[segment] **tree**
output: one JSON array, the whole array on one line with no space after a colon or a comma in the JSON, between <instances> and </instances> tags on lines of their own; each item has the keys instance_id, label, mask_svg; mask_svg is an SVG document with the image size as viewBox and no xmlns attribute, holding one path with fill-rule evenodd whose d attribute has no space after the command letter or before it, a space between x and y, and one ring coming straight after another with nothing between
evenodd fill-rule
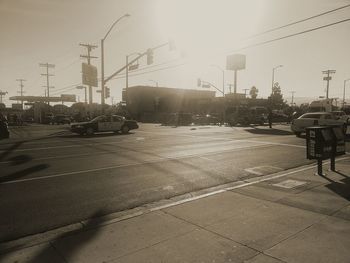
<instances>
[{"instance_id":1,"label":"tree","mask_svg":"<svg viewBox=\"0 0 350 263\"><path fill-rule=\"evenodd\" d=\"M272 90L272 94L270 95L268 99L269 99L271 107L275 109L280 109L284 108L285 104L286 104L283 99L283 96L281 92L281 87L280 87L278 82L276 82L273 87Z\"/></svg>"},{"instance_id":2,"label":"tree","mask_svg":"<svg viewBox=\"0 0 350 263\"><path fill-rule=\"evenodd\" d=\"M252 99L256 99L258 95L258 91L259 91L254 85L250 90L250 92L249 93Z\"/></svg>"}]
</instances>

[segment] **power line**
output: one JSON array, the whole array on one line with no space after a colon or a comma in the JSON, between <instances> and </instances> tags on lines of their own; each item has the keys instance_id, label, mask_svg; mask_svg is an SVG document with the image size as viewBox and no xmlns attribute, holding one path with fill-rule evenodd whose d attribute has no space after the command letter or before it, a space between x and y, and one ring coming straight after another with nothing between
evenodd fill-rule
<instances>
[{"instance_id":1,"label":"power line","mask_svg":"<svg viewBox=\"0 0 350 263\"><path fill-rule=\"evenodd\" d=\"M332 23L317 27L306 30L292 34L277 38L261 42L243 47L235 50L230 53L235 52L254 47L270 43L288 38L299 35L304 34L315 31L321 29L339 24L350 21L350 18ZM184 63L176 65L162 68L151 71L144 72L136 74L132 74L129 76L135 76L142 75L167 69L173 68L181 66L188 64L189 63ZM76 85L80 85L81 83L77 84L76 84L68 86L64 88L62 88L62 90ZM113 79L120 79L125 77L123 75L119 77L111 78ZM146 69L151 67L151 66L137 70L140 71ZM153 67L161 65L159 64L158 64L153 66Z\"/></svg>"},{"instance_id":2,"label":"power line","mask_svg":"<svg viewBox=\"0 0 350 263\"><path fill-rule=\"evenodd\" d=\"M284 28L301 23L325 15L350 7L350 4L334 9L328 11L303 19L289 23L282 26L277 27L264 31L248 37L245 39L248 39L263 35L264 34L268 33Z\"/></svg>"},{"instance_id":3,"label":"power line","mask_svg":"<svg viewBox=\"0 0 350 263\"><path fill-rule=\"evenodd\" d=\"M265 41L254 44L248 45L244 47L237 49L231 52L231 53L254 47L270 43L288 38L299 35L307 33L321 29L339 24L350 21L350 18L342 20L336 22L313 28L295 33L281 37L270 40Z\"/></svg>"}]
</instances>

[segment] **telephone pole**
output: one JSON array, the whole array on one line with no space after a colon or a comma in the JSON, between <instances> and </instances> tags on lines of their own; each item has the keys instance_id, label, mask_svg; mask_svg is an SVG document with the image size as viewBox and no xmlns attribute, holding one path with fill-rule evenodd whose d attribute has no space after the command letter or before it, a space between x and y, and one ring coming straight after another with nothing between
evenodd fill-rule
<instances>
[{"instance_id":1,"label":"telephone pole","mask_svg":"<svg viewBox=\"0 0 350 263\"><path fill-rule=\"evenodd\" d=\"M325 70L327 71L322 71L322 74L324 74L327 76L323 77L324 82L325 81L327 81L326 98L327 100L329 97L329 81L333 78L329 75L332 74L336 73L336 70Z\"/></svg>"},{"instance_id":2,"label":"telephone pole","mask_svg":"<svg viewBox=\"0 0 350 263\"><path fill-rule=\"evenodd\" d=\"M2 100L3 96L4 96L9 92L5 91L1 91L0 89L0 103L4 102Z\"/></svg>"},{"instance_id":3,"label":"telephone pole","mask_svg":"<svg viewBox=\"0 0 350 263\"><path fill-rule=\"evenodd\" d=\"M20 82L20 91L17 91L20 93L21 97L21 101L22 109L24 108L23 101L23 93L24 93L23 89L24 85L23 86L23 81L27 81L24 79L16 79L16 81Z\"/></svg>"},{"instance_id":4,"label":"telephone pole","mask_svg":"<svg viewBox=\"0 0 350 263\"><path fill-rule=\"evenodd\" d=\"M40 63L39 65L40 67L44 67L46 68L46 72L45 74L41 74L42 76L46 76L46 84L47 82L46 86L42 86L47 88L47 101L49 106L50 104L49 98L50 96L49 89L52 88L54 88L52 87L54 86L50 87L49 82L49 78L50 76L54 76L53 74L49 74L49 68L54 68L55 66L54 64L44 63Z\"/></svg>"},{"instance_id":5,"label":"telephone pole","mask_svg":"<svg viewBox=\"0 0 350 263\"><path fill-rule=\"evenodd\" d=\"M294 104L294 95L296 92L297 91L292 91L289 93L292 93L292 97L291 106L295 105Z\"/></svg>"},{"instance_id":6,"label":"telephone pole","mask_svg":"<svg viewBox=\"0 0 350 263\"><path fill-rule=\"evenodd\" d=\"M91 56L90 54L92 50L98 47L97 45L85 44L80 43L79 45L87 48L88 55L80 55L81 58L86 58L89 66L90 64L91 66L91 58L98 58L95 56ZM92 98L93 100L92 86L89 85L88 87L89 89L89 104L91 105L93 101Z\"/></svg>"}]
</instances>

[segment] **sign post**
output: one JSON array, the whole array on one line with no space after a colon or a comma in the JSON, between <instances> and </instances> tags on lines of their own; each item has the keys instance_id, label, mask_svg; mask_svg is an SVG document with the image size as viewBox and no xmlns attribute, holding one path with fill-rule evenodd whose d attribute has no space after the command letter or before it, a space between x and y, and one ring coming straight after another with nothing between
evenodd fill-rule
<instances>
[{"instance_id":1,"label":"sign post","mask_svg":"<svg viewBox=\"0 0 350 263\"><path fill-rule=\"evenodd\" d=\"M237 92L237 72L238 70L242 70L246 68L246 56L242 54L235 54L227 56L226 61L226 69L229 70L234 71L234 94L238 93Z\"/></svg>"}]
</instances>

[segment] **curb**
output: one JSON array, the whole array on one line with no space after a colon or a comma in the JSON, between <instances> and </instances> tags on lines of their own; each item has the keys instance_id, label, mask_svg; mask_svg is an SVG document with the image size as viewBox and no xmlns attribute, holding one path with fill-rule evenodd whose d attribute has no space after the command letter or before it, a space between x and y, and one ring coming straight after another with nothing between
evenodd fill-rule
<instances>
[{"instance_id":1,"label":"curb","mask_svg":"<svg viewBox=\"0 0 350 263\"><path fill-rule=\"evenodd\" d=\"M44 232L24 237L14 240L0 243L0 254L4 254L13 251L49 242L56 239L63 234L67 235L85 231L93 228L105 226L157 211L170 207L193 201L229 191L235 189L244 187L266 181L291 175L297 173L312 169L318 166L314 164L309 164L267 175L237 181L226 184L215 186L173 197L146 204L141 206L118 212L113 213L99 217L82 220L82 221L68 225ZM335 160L338 161L349 159L350 157L346 157ZM330 162L324 162L324 165L328 164Z\"/></svg>"}]
</instances>

